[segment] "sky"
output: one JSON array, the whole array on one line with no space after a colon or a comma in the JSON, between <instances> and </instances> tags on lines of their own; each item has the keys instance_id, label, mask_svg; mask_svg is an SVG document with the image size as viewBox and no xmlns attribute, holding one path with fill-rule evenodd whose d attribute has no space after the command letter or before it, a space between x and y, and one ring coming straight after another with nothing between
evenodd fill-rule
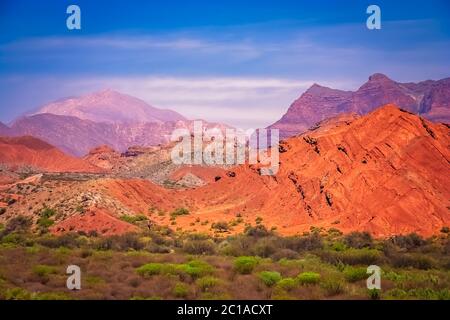
<instances>
[{"instance_id":1,"label":"sky","mask_svg":"<svg viewBox=\"0 0 450 320\"><path fill-rule=\"evenodd\" d=\"M9 123L15 118L54 100L109 88L138 97L156 107L173 109L188 117L222 122L245 129L264 127L278 120L286 111L290 104L314 83L339 89L356 90L373 73L380 72L397 81L406 82L450 77L450 0L406 1L366 1L358 0L338 1L262 0L166 1L46 0L1 0L0 5L0 122ZM81 30L69 30L66 26L67 6L77 4L81 10ZM366 26L367 6L377 4L381 10L381 30L369 30Z\"/></svg>"}]
</instances>

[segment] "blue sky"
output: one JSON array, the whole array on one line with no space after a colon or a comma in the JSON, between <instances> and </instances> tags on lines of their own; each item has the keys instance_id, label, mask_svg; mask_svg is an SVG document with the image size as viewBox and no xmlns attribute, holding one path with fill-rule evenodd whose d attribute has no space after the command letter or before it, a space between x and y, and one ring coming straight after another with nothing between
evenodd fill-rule
<instances>
[{"instance_id":1,"label":"blue sky","mask_svg":"<svg viewBox=\"0 0 450 320\"><path fill-rule=\"evenodd\" d=\"M139 97L155 106L173 109L191 118L202 118L213 121L222 121L244 128L265 126L279 118L286 110L291 102L314 82L342 89L357 89L372 73L381 72L398 81L418 81L428 79L438 79L450 76L450 2L445 0L411 1L232 1L80 1L28 1L0 1L0 121L8 122L27 111L61 97L78 95L106 88L110 88ZM78 4L81 9L82 29L70 31L66 27L66 9L69 4ZM382 29L371 31L366 28L366 9L372 3L381 7Z\"/></svg>"}]
</instances>

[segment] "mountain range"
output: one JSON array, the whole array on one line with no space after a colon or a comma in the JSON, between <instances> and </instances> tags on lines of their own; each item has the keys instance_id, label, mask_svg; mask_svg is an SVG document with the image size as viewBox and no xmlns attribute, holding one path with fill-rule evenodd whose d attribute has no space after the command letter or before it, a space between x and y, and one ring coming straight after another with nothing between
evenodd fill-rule
<instances>
[{"instance_id":1,"label":"mountain range","mask_svg":"<svg viewBox=\"0 0 450 320\"><path fill-rule=\"evenodd\" d=\"M81 156L87 154L92 149L100 145L107 145L119 151L125 151L128 147L136 145L141 146L151 146L169 142L173 130L177 128L186 128L191 129L193 125L193 120L189 120L174 111L152 107L141 100L112 90L106 90L75 98L69 98L57 101L44 106L39 109L13 121L10 128L0 126L0 135L11 135L18 136L29 135L42 139L68 153L75 156ZM229 127L223 124L203 121L204 126L209 128L213 127L224 128Z\"/></svg>"},{"instance_id":2,"label":"mountain range","mask_svg":"<svg viewBox=\"0 0 450 320\"><path fill-rule=\"evenodd\" d=\"M370 76L368 81L355 91L346 91L334 89L315 84L308 89L296 100L292 104L282 118L268 127L279 129L281 137L289 137L305 131L324 119L343 113L354 113L362 115L367 113L382 105L392 103L406 110L420 115L432 121L450 123L450 77L437 81L429 80L416 83L402 83L393 81L385 75L377 73Z\"/></svg>"}]
</instances>

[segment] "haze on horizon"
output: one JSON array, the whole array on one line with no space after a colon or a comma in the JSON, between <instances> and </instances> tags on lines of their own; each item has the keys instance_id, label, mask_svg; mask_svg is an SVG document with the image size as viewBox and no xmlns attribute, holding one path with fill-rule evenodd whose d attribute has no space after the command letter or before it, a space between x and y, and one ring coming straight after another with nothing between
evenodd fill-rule
<instances>
[{"instance_id":1,"label":"haze on horizon","mask_svg":"<svg viewBox=\"0 0 450 320\"><path fill-rule=\"evenodd\" d=\"M108 88L135 96L156 107L172 109L189 118L201 118L211 121L224 122L237 127L264 127L278 119L304 90L314 83L341 89L355 90L370 74L381 72L396 81L405 82L444 78L450 76L450 4L446 1L433 0L425 3L417 1L377 1L382 11L382 30L370 31L365 27L367 2L361 1L318 1L314 3L295 1L225 1L221 2L197 1L188 5L181 1L144 3L132 6L127 2L88 1L82 0L76 1L82 12L82 31L68 31L65 24L68 1L46 2L18 0L0 3L0 121L9 122L19 115L62 97L81 95Z\"/></svg>"}]
</instances>

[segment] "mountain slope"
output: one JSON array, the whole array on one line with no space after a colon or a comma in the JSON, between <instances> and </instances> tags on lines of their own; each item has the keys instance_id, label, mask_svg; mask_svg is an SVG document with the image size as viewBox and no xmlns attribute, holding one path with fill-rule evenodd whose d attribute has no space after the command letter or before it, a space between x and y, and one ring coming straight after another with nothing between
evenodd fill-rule
<instances>
[{"instance_id":1,"label":"mountain slope","mask_svg":"<svg viewBox=\"0 0 450 320\"><path fill-rule=\"evenodd\" d=\"M6 136L10 134L10 128L1 122L0 123L0 136Z\"/></svg>"},{"instance_id":2,"label":"mountain slope","mask_svg":"<svg viewBox=\"0 0 450 320\"><path fill-rule=\"evenodd\" d=\"M89 164L83 160L72 157L65 154L53 146L39 139L29 136L24 136L22 137L0 137L0 163L9 165L14 167L25 166L31 166L45 171L54 172L99 172L102 171L98 168Z\"/></svg>"},{"instance_id":3,"label":"mountain slope","mask_svg":"<svg viewBox=\"0 0 450 320\"><path fill-rule=\"evenodd\" d=\"M193 121L187 120L160 122L132 123L109 123L103 122L97 123L90 120L84 120L71 116L65 116L50 114L38 114L33 116L23 117L18 119L11 125L11 133L17 136L26 135L30 135L46 141L51 144L72 155L79 156L88 154L90 150L101 145L107 145L118 151L124 151L131 146L153 146L169 142L173 131L177 128L183 128L192 129ZM220 124L210 123L203 121L203 125L209 128L215 127L222 128L227 128L227 126Z\"/></svg>"},{"instance_id":4,"label":"mountain slope","mask_svg":"<svg viewBox=\"0 0 450 320\"><path fill-rule=\"evenodd\" d=\"M268 128L279 128L281 137L288 137L303 132L316 123L326 118L345 112L352 112L363 115L382 105L391 103L411 112L419 114L433 121L450 122L450 78L434 81L429 80L417 83L399 83L392 80L380 73L370 76L368 81L355 92L337 90L320 86L316 84L311 87L294 102L282 118Z\"/></svg>"},{"instance_id":5,"label":"mountain slope","mask_svg":"<svg viewBox=\"0 0 450 320\"><path fill-rule=\"evenodd\" d=\"M173 203L188 207L192 214L178 217L176 225L186 230L209 231L209 225L202 227L195 223L196 219L212 221L232 221L238 213L246 223L252 223L260 216L267 227L276 227L281 234L293 234L309 231L310 227L337 228L345 232L357 230L369 231L381 237L402 233L416 232L425 235L437 234L443 226L450 225L449 199L450 195L450 176L442 173L450 170L449 128L441 124L435 124L389 105L374 111L366 116L344 122L329 122L317 129L285 141L280 156L280 170L276 176L260 176L256 166L243 165L232 169L234 175L223 175L216 182L203 187L184 191L164 191L164 198L168 203L156 202L153 195L147 192L155 187L149 182L130 180L109 180L101 183L109 196L121 201L124 206L139 213L150 205L163 210L173 210ZM170 219L161 217L160 224L170 224ZM234 226L234 232L242 231L243 225Z\"/></svg>"},{"instance_id":6,"label":"mountain slope","mask_svg":"<svg viewBox=\"0 0 450 320\"><path fill-rule=\"evenodd\" d=\"M183 116L171 110L156 108L137 98L111 90L104 90L80 97L63 99L46 105L30 115L48 113L66 116L71 116L86 120L90 120L96 122L120 123L141 122L155 122L159 123L163 122L172 121L186 120Z\"/></svg>"}]
</instances>

